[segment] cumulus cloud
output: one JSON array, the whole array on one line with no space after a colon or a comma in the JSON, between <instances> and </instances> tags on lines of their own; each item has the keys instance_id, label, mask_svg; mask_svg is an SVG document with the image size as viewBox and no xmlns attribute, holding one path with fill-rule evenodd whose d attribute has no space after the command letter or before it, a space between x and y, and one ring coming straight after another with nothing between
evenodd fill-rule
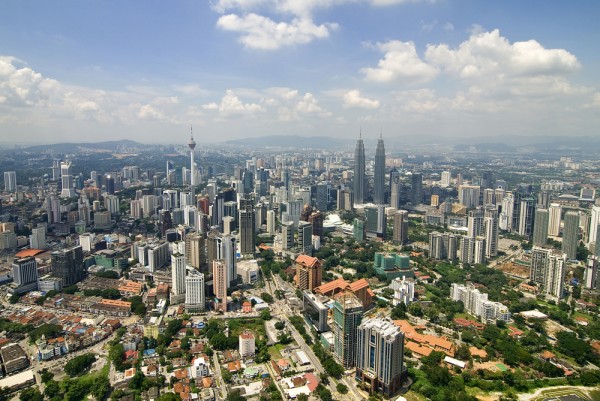
<instances>
[{"instance_id":1,"label":"cumulus cloud","mask_svg":"<svg viewBox=\"0 0 600 401\"><path fill-rule=\"evenodd\" d=\"M367 109L374 109L379 108L380 104L378 100L369 99L369 98L362 97L360 91L356 90L351 90L344 94L343 99L344 107L355 107Z\"/></svg>"},{"instance_id":2,"label":"cumulus cloud","mask_svg":"<svg viewBox=\"0 0 600 401\"><path fill-rule=\"evenodd\" d=\"M384 57L380 59L376 68L368 67L361 70L367 80L382 83L397 81L401 81L408 83L427 82L434 78L438 73L438 69L422 60L417 53L415 46L413 42L404 42L396 40L383 43L377 43L375 47L379 50L384 53Z\"/></svg>"},{"instance_id":3,"label":"cumulus cloud","mask_svg":"<svg viewBox=\"0 0 600 401\"><path fill-rule=\"evenodd\" d=\"M32 106L47 101L49 96L56 88L58 84L55 80L45 78L39 73L26 66L22 61L14 57L8 56L0 56L0 104L22 107L25 106Z\"/></svg>"},{"instance_id":4,"label":"cumulus cloud","mask_svg":"<svg viewBox=\"0 0 600 401\"><path fill-rule=\"evenodd\" d=\"M275 50L285 46L308 43L317 38L325 38L329 36L331 30L337 28L336 24L326 24L316 25L312 20L303 18L295 18L289 22L276 22L269 18L253 13L243 16L239 16L235 14L229 14L220 17L217 22L217 26L225 30L240 33L239 41L247 48L265 50Z\"/></svg>"},{"instance_id":5,"label":"cumulus cloud","mask_svg":"<svg viewBox=\"0 0 600 401\"><path fill-rule=\"evenodd\" d=\"M219 104L215 103L209 103L202 106L205 110L218 110L220 119L233 116L246 116L251 117L256 113L266 111L261 105L254 103L243 103L233 90L227 90L225 94L222 98Z\"/></svg>"},{"instance_id":6,"label":"cumulus cloud","mask_svg":"<svg viewBox=\"0 0 600 401\"><path fill-rule=\"evenodd\" d=\"M564 49L546 49L538 42L534 40L510 43L508 39L501 36L498 29L488 32L474 32L468 40L460 44L457 49L451 49L447 44L429 45L425 53L425 60L446 72L467 79L503 75L519 76L536 75L554 75L572 72L580 68L577 58Z\"/></svg>"}]
</instances>

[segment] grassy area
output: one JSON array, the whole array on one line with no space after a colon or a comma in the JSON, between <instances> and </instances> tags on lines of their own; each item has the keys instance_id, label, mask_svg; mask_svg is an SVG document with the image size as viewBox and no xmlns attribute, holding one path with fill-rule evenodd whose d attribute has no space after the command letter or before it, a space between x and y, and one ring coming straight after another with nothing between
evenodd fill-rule
<instances>
[{"instance_id":1,"label":"grassy area","mask_svg":"<svg viewBox=\"0 0 600 401\"><path fill-rule=\"evenodd\" d=\"M590 396L593 401L600 401L600 390L594 390L589 392Z\"/></svg>"},{"instance_id":2,"label":"grassy area","mask_svg":"<svg viewBox=\"0 0 600 401\"><path fill-rule=\"evenodd\" d=\"M272 346L268 348L268 352L271 357L271 360L277 360L282 358L282 356L279 349L278 350L276 346Z\"/></svg>"},{"instance_id":3,"label":"grassy area","mask_svg":"<svg viewBox=\"0 0 600 401\"><path fill-rule=\"evenodd\" d=\"M426 397L421 394L417 393L414 391L410 390L405 394L403 394L403 398L404 396L407 400L408 401L426 401Z\"/></svg>"}]
</instances>

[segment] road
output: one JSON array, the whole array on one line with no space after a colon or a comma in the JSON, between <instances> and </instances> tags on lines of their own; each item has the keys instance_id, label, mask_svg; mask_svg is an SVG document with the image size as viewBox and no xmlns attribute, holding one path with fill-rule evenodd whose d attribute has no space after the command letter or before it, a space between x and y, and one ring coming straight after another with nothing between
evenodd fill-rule
<instances>
[{"instance_id":1,"label":"road","mask_svg":"<svg viewBox=\"0 0 600 401\"><path fill-rule=\"evenodd\" d=\"M220 392L218 395L220 399L225 399L227 396L227 388L222 376L221 367L218 358L216 350L213 354L213 360L214 368L220 381L220 387L219 385Z\"/></svg>"},{"instance_id":2,"label":"road","mask_svg":"<svg viewBox=\"0 0 600 401\"><path fill-rule=\"evenodd\" d=\"M307 355L315 369L316 374L326 373L320 361L314 353L311 347L307 345L304 339L288 319L294 314L284 298L283 300L277 300L277 301L271 305L272 309L272 315L277 317L286 323L286 327L289 328L293 338L300 347ZM354 386L350 386L342 377L342 382L349 388L350 392L344 396L337 392L335 379L331 378L327 386L331 392L334 399L343 399L350 396L357 400L363 400L364 396L359 393ZM287 283L280 282L280 278L274 275L274 281L266 280L265 288L276 300L275 291L279 289L285 292ZM309 327L306 332L311 332Z\"/></svg>"}]
</instances>

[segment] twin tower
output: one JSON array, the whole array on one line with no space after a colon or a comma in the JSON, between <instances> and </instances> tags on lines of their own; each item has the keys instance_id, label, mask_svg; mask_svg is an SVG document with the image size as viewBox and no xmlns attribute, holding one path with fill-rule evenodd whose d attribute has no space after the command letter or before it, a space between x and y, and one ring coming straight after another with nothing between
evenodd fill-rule
<instances>
[{"instance_id":1,"label":"twin tower","mask_svg":"<svg viewBox=\"0 0 600 401\"><path fill-rule=\"evenodd\" d=\"M365 154L364 143L362 139L362 135L360 135L355 148L353 188L355 204L364 204L367 197L366 191ZM375 156L374 183L373 198L373 203L380 205L385 203L385 151L384 142L380 134L377 145Z\"/></svg>"}]
</instances>

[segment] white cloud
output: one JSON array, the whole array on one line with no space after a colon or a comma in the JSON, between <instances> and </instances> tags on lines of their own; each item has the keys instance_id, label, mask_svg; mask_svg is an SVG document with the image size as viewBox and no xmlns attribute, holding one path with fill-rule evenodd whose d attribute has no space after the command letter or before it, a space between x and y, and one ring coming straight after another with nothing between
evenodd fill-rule
<instances>
[{"instance_id":1,"label":"white cloud","mask_svg":"<svg viewBox=\"0 0 600 401\"><path fill-rule=\"evenodd\" d=\"M225 94L218 105L215 103L209 103L202 106L205 110L218 110L219 114L219 118L224 118L234 116L248 116L250 117L259 112L264 112L265 110L261 105L254 103L243 103L233 90L227 90Z\"/></svg>"},{"instance_id":2,"label":"white cloud","mask_svg":"<svg viewBox=\"0 0 600 401\"><path fill-rule=\"evenodd\" d=\"M343 97L344 107L355 107L367 109L374 109L379 108L380 104L378 100L369 99L369 98L362 97L360 91L356 90L352 90L345 93Z\"/></svg>"},{"instance_id":3,"label":"white cloud","mask_svg":"<svg viewBox=\"0 0 600 401\"><path fill-rule=\"evenodd\" d=\"M289 22L276 22L269 18L253 13L241 17L235 14L229 14L220 17L217 22L217 26L225 30L240 33L241 35L238 40L247 48L265 50L275 50L285 46L308 43L315 39L328 37L331 30L336 28L337 24L326 24L316 25L311 19L295 18Z\"/></svg>"},{"instance_id":4,"label":"white cloud","mask_svg":"<svg viewBox=\"0 0 600 401\"><path fill-rule=\"evenodd\" d=\"M427 82L434 78L438 73L437 68L428 64L422 60L417 53L414 43L410 42L402 42L397 40L393 40L385 43L377 43L375 47L384 53L384 57L378 61L378 68L363 68L361 71L367 80L382 83L401 81L408 83Z\"/></svg>"},{"instance_id":5,"label":"white cloud","mask_svg":"<svg viewBox=\"0 0 600 401\"><path fill-rule=\"evenodd\" d=\"M324 109L320 107L317 100L312 93L306 93L303 97L297 104L295 110L300 113L305 114L312 114L317 115L321 117L326 117L331 116L331 113Z\"/></svg>"},{"instance_id":6,"label":"white cloud","mask_svg":"<svg viewBox=\"0 0 600 401\"><path fill-rule=\"evenodd\" d=\"M429 45L425 53L425 60L432 65L440 68L445 72L467 79L483 78L487 79L491 76L507 76L556 75L575 71L581 67L576 57L563 49L546 49L534 40L510 43L507 38L501 37L498 29L488 32L480 32L476 29L469 39L459 45L457 49L451 49L447 44Z\"/></svg>"}]
</instances>

